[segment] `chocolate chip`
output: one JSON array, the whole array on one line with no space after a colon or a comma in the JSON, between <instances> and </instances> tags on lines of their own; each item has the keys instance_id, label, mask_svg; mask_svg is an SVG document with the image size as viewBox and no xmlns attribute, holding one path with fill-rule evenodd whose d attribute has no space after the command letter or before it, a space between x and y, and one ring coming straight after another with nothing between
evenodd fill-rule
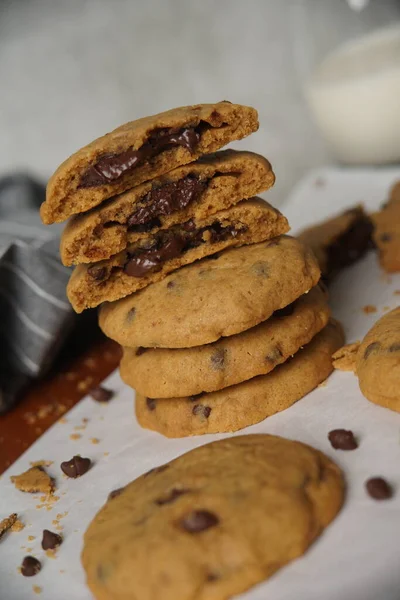
<instances>
[{"instance_id":1,"label":"chocolate chip","mask_svg":"<svg viewBox=\"0 0 400 600\"><path fill-rule=\"evenodd\" d=\"M198 416L200 416L206 419L208 419L211 413L212 409L208 406L203 405L199 404L197 404L193 407L192 411L193 415Z\"/></svg>"},{"instance_id":2,"label":"chocolate chip","mask_svg":"<svg viewBox=\"0 0 400 600\"><path fill-rule=\"evenodd\" d=\"M218 580L219 578L219 576L217 574L213 573L208 573L206 577L206 581L209 582L214 582Z\"/></svg>"},{"instance_id":3,"label":"chocolate chip","mask_svg":"<svg viewBox=\"0 0 400 600\"><path fill-rule=\"evenodd\" d=\"M193 395L189 397L189 401L194 402L192 401L196 401L205 395L205 392L201 392L201 393L194 395Z\"/></svg>"},{"instance_id":4,"label":"chocolate chip","mask_svg":"<svg viewBox=\"0 0 400 600\"><path fill-rule=\"evenodd\" d=\"M106 278L107 274L107 269L106 267L102 267L95 265L93 265L87 269L87 273L96 281L102 281Z\"/></svg>"},{"instance_id":5,"label":"chocolate chip","mask_svg":"<svg viewBox=\"0 0 400 600\"><path fill-rule=\"evenodd\" d=\"M218 517L212 513L206 510L195 510L188 514L180 521L180 525L186 532L191 533L199 533L217 525L219 521Z\"/></svg>"},{"instance_id":6,"label":"chocolate chip","mask_svg":"<svg viewBox=\"0 0 400 600\"><path fill-rule=\"evenodd\" d=\"M358 444L356 440L352 431L343 429L337 429L329 432L328 438L333 448L337 449L346 450L353 450L357 448Z\"/></svg>"},{"instance_id":7,"label":"chocolate chip","mask_svg":"<svg viewBox=\"0 0 400 600\"><path fill-rule=\"evenodd\" d=\"M219 348L212 355L210 361L211 359L211 364L213 369L218 370L222 370L224 367L227 351L226 349Z\"/></svg>"},{"instance_id":8,"label":"chocolate chip","mask_svg":"<svg viewBox=\"0 0 400 600\"><path fill-rule=\"evenodd\" d=\"M283 354L278 346L277 346L271 350L266 356L265 358L269 361L275 363L282 359L283 358Z\"/></svg>"},{"instance_id":9,"label":"chocolate chip","mask_svg":"<svg viewBox=\"0 0 400 600\"><path fill-rule=\"evenodd\" d=\"M114 391L111 390L107 388L100 386L96 386L98 387L93 388L89 391L89 395L96 401L101 403L105 403L111 400L111 399L114 395Z\"/></svg>"},{"instance_id":10,"label":"chocolate chip","mask_svg":"<svg viewBox=\"0 0 400 600\"><path fill-rule=\"evenodd\" d=\"M31 556L26 556L23 560L21 566L21 574L26 577L30 577L36 575L41 569L41 564L39 560Z\"/></svg>"},{"instance_id":11,"label":"chocolate chip","mask_svg":"<svg viewBox=\"0 0 400 600\"><path fill-rule=\"evenodd\" d=\"M380 241L383 242L388 242L392 240L392 235L388 233L384 233L380 235Z\"/></svg>"},{"instance_id":12,"label":"chocolate chip","mask_svg":"<svg viewBox=\"0 0 400 600\"><path fill-rule=\"evenodd\" d=\"M92 463L90 459L81 457L76 455L69 461L62 462L60 466L62 471L70 478L77 478L85 474L90 468Z\"/></svg>"},{"instance_id":13,"label":"chocolate chip","mask_svg":"<svg viewBox=\"0 0 400 600\"><path fill-rule=\"evenodd\" d=\"M364 359L366 359L373 353L375 353L379 351L381 347L381 346L380 342L371 342L373 343L369 344L365 350L364 355Z\"/></svg>"},{"instance_id":14,"label":"chocolate chip","mask_svg":"<svg viewBox=\"0 0 400 600\"><path fill-rule=\"evenodd\" d=\"M43 529L43 535L41 544L43 549L46 550L52 550L56 548L62 544L63 538L58 534L45 529L44 531Z\"/></svg>"},{"instance_id":15,"label":"chocolate chip","mask_svg":"<svg viewBox=\"0 0 400 600\"><path fill-rule=\"evenodd\" d=\"M269 266L267 262L263 261L258 261L253 264L251 268L252 272L256 275L264 278L268 278L269 274Z\"/></svg>"},{"instance_id":16,"label":"chocolate chip","mask_svg":"<svg viewBox=\"0 0 400 600\"><path fill-rule=\"evenodd\" d=\"M149 348L142 347L138 347L135 353L136 356L140 356L145 353L148 349Z\"/></svg>"},{"instance_id":17,"label":"chocolate chip","mask_svg":"<svg viewBox=\"0 0 400 600\"><path fill-rule=\"evenodd\" d=\"M136 311L135 306L128 311L128 312L126 316L126 321L129 323L131 323L135 317Z\"/></svg>"},{"instance_id":18,"label":"chocolate chip","mask_svg":"<svg viewBox=\"0 0 400 600\"><path fill-rule=\"evenodd\" d=\"M147 476L151 474L155 474L160 473L168 469L169 468L169 464L164 464L166 465L161 465L161 466L150 469L147 473L144 474L144 476Z\"/></svg>"},{"instance_id":19,"label":"chocolate chip","mask_svg":"<svg viewBox=\"0 0 400 600\"><path fill-rule=\"evenodd\" d=\"M125 488L123 487L122 487L111 491L109 494L107 499L108 501L113 499L118 496L123 492Z\"/></svg>"},{"instance_id":20,"label":"chocolate chip","mask_svg":"<svg viewBox=\"0 0 400 600\"><path fill-rule=\"evenodd\" d=\"M388 349L389 353L396 352L400 351L400 344L398 341L397 343L393 343Z\"/></svg>"},{"instance_id":21,"label":"chocolate chip","mask_svg":"<svg viewBox=\"0 0 400 600\"><path fill-rule=\"evenodd\" d=\"M155 410L156 406L156 400L152 398L146 398L146 404L149 411L151 411Z\"/></svg>"},{"instance_id":22,"label":"chocolate chip","mask_svg":"<svg viewBox=\"0 0 400 600\"><path fill-rule=\"evenodd\" d=\"M160 506L167 504L173 503L176 499L185 494L189 492L189 490L185 489L183 489L173 488L166 496L159 498L155 500L155 503Z\"/></svg>"},{"instance_id":23,"label":"chocolate chip","mask_svg":"<svg viewBox=\"0 0 400 600\"><path fill-rule=\"evenodd\" d=\"M170 289L174 287L175 287L175 282L173 281L169 281L167 284L167 288Z\"/></svg>"},{"instance_id":24,"label":"chocolate chip","mask_svg":"<svg viewBox=\"0 0 400 600\"><path fill-rule=\"evenodd\" d=\"M367 480L365 484L366 489L369 495L373 498L377 500L383 500L391 498L393 494L392 488L388 482L384 479L380 477L375 477Z\"/></svg>"}]
</instances>

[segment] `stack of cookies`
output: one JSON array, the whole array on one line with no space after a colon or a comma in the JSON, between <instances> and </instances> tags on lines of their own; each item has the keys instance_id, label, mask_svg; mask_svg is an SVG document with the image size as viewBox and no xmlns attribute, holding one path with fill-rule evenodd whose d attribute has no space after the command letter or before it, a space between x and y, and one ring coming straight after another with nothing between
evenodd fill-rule
<instances>
[{"instance_id":1,"label":"stack of cookies","mask_svg":"<svg viewBox=\"0 0 400 600\"><path fill-rule=\"evenodd\" d=\"M140 424L171 437L238 430L291 405L325 379L332 370L331 354L344 343L339 326L330 321L325 289L318 285L321 271L311 250L300 241L284 235L289 228L286 218L268 203L254 196L272 187L275 178L268 160L252 152L217 150L258 130L257 113L253 108L222 102L215 104L184 107L129 123L87 145L63 163L49 181L46 200L40 210L45 224L70 219L62 235L61 254L64 265L76 265L66 291L76 312L101 305L98 322L105 333L124 347L120 373L127 384L136 389L136 413Z\"/></svg>"}]
</instances>

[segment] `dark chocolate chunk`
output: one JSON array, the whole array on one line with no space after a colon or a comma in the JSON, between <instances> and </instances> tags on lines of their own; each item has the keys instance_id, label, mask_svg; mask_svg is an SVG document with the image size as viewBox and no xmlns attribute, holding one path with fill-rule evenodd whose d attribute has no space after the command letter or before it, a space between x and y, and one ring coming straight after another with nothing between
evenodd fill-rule
<instances>
[{"instance_id":1,"label":"dark chocolate chunk","mask_svg":"<svg viewBox=\"0 0 400 600\"><path fill-rule=\"evenodd\" d=\"M205 510L196 510L189 513L180 521L180 525L186 532L191 533L199 533L217 525L218 525L219 521L218 517L214 514L209 511Z\"/></svg>"},{"instance_id":2,"label":"dark chocolate chunk","mask_svg":"<svg viewBox=\"0 0 400 600\"><path fill-rule=\"evenodd\" d=\"M135 353L136 356L140 356L146 352L149 349L141 346L139 347L138 347Z\"/></svg>"},{"instance_id":3,"label":"dark chocolate chunk","mask_svg":"<svg viewBox=\"0 0 400 600\"><path fill-rule=\"evenodd\" d=\"M191 402L196 401L200 398L205 395L205 392L201 392L201 393L194 395L190 396L189 399Z\"/></svg>"},{"instance_id":4,"label":"dark chocolate chunk","mask_svg":"<svg viewBox=\"0 0 400 600\"><path fill-rule=\"evenodd\" d=\"M124 267L124 272L128 275L134 277L141 277L149 273L160 270L163 262L173 259L180 255L185 245L185 241L179 234L175 234L166 239L159 247L141 250L134 254L128 255L128 259Z\"/></svg>"},{"instance_id":5,"label":"dark chocolate chunk","mask_svg":"<svg viewBox=\"0 0 400 600\"><path fill-rule=\"evenodd\" d=\"M366 359L373 353L375 353L379 351L381 347L381 346L380 342L371 342L373 343L369 344L365 350L364 355L364 359Z\"/></svg>"},{"instance_id":6,"label":"dark chocolate chunk","mask_svg":"<svg viewBox=\"0 0 400 600\"><path fill-rule=\"evenodd\" d=\"M111 491L108 496L107 500L109 501L109 500L113 499L118 496L123 492L125 488L123 487L122 487Z\"/></svg>"},{"instance_id":7,"label":"dark chocolate chunk","mask_svg":"<svg viewBox=\"0 0 400 600\"><path fill-rule=\"evenodd\" d=\"M21 567L21 574L26 577L30 577L36 575L41 569L41 564L39 560L31 556L25 556L22 562Z\"/></svg>"},{"instance_id":8,"label":"dark chocolate chunk","mask_svg":"<svg viewBox=\"0 0 400 600\"><path fill-rule=\"evenodd\" d=\"M136 314L136 310L135 307L132 307L128 312L126 316L126 321L129 323L131 323L133 320Z\"/></svg>"},{"instance_id":9,"label":"dark chocolate chunk","mask_svg":"<svg viewBox=\"0 0 400 600\"><path fill-rule=\"evenodd\" d=\"M343 429L337 429L329 432L328 438L333 448L337 449L346 450L353 450L357 448L358 444L356 440L352 431Z\"/></svg>"},{"instance_id":10,"label":"dark chocolate chunk","mask_svg":"<svg viewBox=\"0 0 400 600\"><path fill-rule=\"evenodd\" d=\"M63 538L58 534L45 529L43 532L42 542L41 543L43 550L52 550L56 548L62 544L63 540Z\"/></svg>"},{"instance_id":11,"label":"dark chocolate chunk","mask_svg":"<svg viewBox=\"0 0 400 600\"><path fill-rule=\"evenodd\" d=\"M87 273L96 281L102 282L106 277L107 275L107 268L105 267L101 267L97 265L92 265L87 269Z\"/></svg>"},{"instance_id":12,"label":"dark chocolate chunk","mask_svg":"<svg viewBox=\"0 0 400 600\"><path fill-rule=\"evenodd\" d=\"M400 351L400 343L398 342L390 345L388 349L388 352L393 353L391 352L396 352Z\"/></svg>"},{"instance_id":13,"label":"dark chocolate chunk","mask_svg":"<svg viewBox=\"0 0 400 600\"><path fill-rule=\"evenodd\" d=\"M196 404L195 406L194 404L192 411L193 415L198 416L205 417L203 418L208 419L210 415L212 410L211 407L200 404Z\"/></svg>"},{"instance_id":14,"label":"dark chocolate chunk","mask_svg":"<svg viewBox=\"0 0 400 600\"><path fill-rule=\"evenodd\" d=\"M271 350L266 356L266 360L270 361L274 363L281 360L283 358L283 354L278 346L277 346Z\"/></svg>"},{"instance_id":15,"label":"dark chocolate chunk","mask_svg":"<svg viewBox=\"0 0 400 600\"><path fill-rule=\"evenodd\" d=\"M211 583L216 581L220 578L219 577L217 574L211 572L209 573L208 573L206 577L206 581Z\"/></svg>"},{"instance_id":16,"label":"dark chocolate chunk","mask_svg":"<svg viewBox=\"0 0 400 600\"><path fill-rule=\"evenodd\" d=\"M150 469L147 473L144 474L144 476L147 476L151 474L161 473L162 472L169 468L169 464L164 464L166 465L161 465L161 466Z\"/></svg>"},{"instance_id":17,"label":"dark chocolate chunk","mask_svg":"<svg viewBox=\"0 0 400 600\"><path fill-rule=\"evenodd\" d=\"M96 386L98 387L93 388L89 391L89 395L96 401L101 403L105 403L110 401L113 397L115 392L107 388L100 386Z\"/></svg>"},{"instance_id":18,"label":"dark chocolate chunk","mask_svg":"<svg viewBox=\"0 0 400 600\"><path fill-rule=\"evenodd\" d=\"M172 129L164 129L154 130L142 147L136 150L132 148L120 153L107 153L100 157L95 164L88 168L81 178L79 186L81 188L97 187L105 184L109 184L119 180L124 173L129 172L133 169L152 157L169 148L177 146L183 146L192 153L200 139L200 133L193 126L188 128Z\"/></svg>"},{"instance_id":19,"label":"dark chocolate chunk","mask_svg":"<svg viewBox=\"0 0 400 600\"><path fill-rule=\"evenodd\" d=\"M92 463L90 459L81 457L76 455L69 461L62 462L60 466L62 471L70 478L76 478L81 476L85 474L90 468Z\"/></svg>"},{"instance_id":20,"label":"dark chocolate chunk","mask_svg":"<svg viewBox=\"0 0 400 600\"><path fill-rule=\"evenodd\" d=\"M220 348L215 351L211 356L211 364L214 370L222 370L224 367L226 358L227 350L225 349Z\"/></svg>"},{"instance_id":21,"label":"dark chocolate chunk","mask_svg":"<svg viewBox=\"0 0 400 600\"><path fill-rule=\"evenodd\" d=\"M174 502L176 499L185 494L189 492L189 490L185 489L173 488L168 494L163 497L159 498L155 500L155 503L160 506Z\"/></svg>"},{"instance_id":22,"label":"dark chocolate chunk","mask_svg":"<svg viewBox=\"0 0 400 600\"><path fill-rule=\"evenodd\" d=\"M175 287L175 282L173 281L169 281L167 284L167 288L169 289L173 289L171 288Z\"/></svg>"},{"instance_id":23,"label":"dark chocolate chunk","mask_svg":"<svg viewBox=\"0 0 400 600\"><path fill-rule=\"evenodd\" d=\"M147 396L146 400L146 404L149 411L154 411L156 408L156 400L152 398L148 398Z\"/></svg>"},{"instance_id":24,"label":"dark chocolate chunk","mask_svg":"<svg viewBox=\"0 0 400 600\"><path fill-rule=\"evenodd\" d=\"M384 479L380 477L375 477L367 480L365 484L366 489L369 495L373 498L377 500L383 500L391 498L393 494L392 488L388 482Z\"/></svg>"}]
</instances>

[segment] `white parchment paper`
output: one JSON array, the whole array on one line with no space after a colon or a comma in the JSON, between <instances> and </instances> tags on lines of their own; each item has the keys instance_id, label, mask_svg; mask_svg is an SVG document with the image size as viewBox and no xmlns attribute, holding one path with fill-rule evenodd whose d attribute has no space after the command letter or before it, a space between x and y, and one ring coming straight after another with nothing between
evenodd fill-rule
<instances>
[{"instance_id":1,"label":"white parchment paper","mask_svg":"<svg viewBox=\"0 0 400 600\"><path fill-rule=\"evenodd\" d=\"M202 436L177 440L169 440L155 433L142 430L135 421L132 410L133 394L115 372L104 384L118 393L108 405L100 405L87 397L66 415L66 422L57 423L30 448L0 479L0 519L15 511L26 525L24 531L9 534L0 541L0 600L24 600L38 597L44 600L91 600L80 561L83 532L111 490L121 486L153 467L169 460L192 448L224 436ZM400 415L369 403L360 393L356 378L350 373L336 372L320 387L289 409L239 433L268 432L309 443L333 458L345 472L348 488L345 506L335 521L304 556L283 569L267 582L257 586L242 596L248 600L378 600L400 600ZM362 201L371 209L378 208L393 180L400 177L400 170L363 171L325 169L312 174L300 184L284 208L295 233L300 227ZM388 277L378 267L375 254L371 253L363 261L342 273L332 287L331 298L334 315L344 323L348 342L361 338L377 318L400 303L400 275ZM40 504L39 497L17 491L10 481L10 476L29 468L29 462L42 459L55 461L47 470L57 481L57 494L60 498L50 511L35 507ZM385 476L396 488L396 496L389 501L377 502L368 497L364 489L364 480L375 475ZM352 429L359 439L360 447L354 452L334 451L328 442L327 433L337 427ZM58 464L78 453L92 458L93 468L80 479L72 480L63 477ZM64 542L54 559L48 558L39 546L43 528L54 530L57 515L64 515L57 520L63 527ZM38 557L43 563L42 571L34 578L24 578L16 570L27 553ZM78 441L70 438L84 418L89 420ZM365 314L361 308L368 304L377 306L376 314ZM42 588L37 597L32 586Z\"/></svg>"}]
</instances>

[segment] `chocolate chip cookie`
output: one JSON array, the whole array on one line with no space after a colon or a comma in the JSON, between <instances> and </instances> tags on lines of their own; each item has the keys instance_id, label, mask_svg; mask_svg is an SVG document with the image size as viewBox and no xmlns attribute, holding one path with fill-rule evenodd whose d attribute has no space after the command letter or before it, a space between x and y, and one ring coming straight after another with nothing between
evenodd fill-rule
<instances>
[{"instance_id":1,"label":"chocolate chip cookie","mask_svg":"<svg viewBox=\"0 0 400 600\"><path fill-rule=\"evenodd\" d=\"M166 398L197 395L203 392L213 392L269 372L298 351L300 347L308 343L328 323L330 311L327 302L326 294L321 287L317 286L283 309L276 311L270 319L244 332L217 341L213 343L186 349L165 349L125 348L120 366L121 378L140 394L153 398Z\"/></svg>"},{"instance_id":2,"label":"chocolate chip cookie","mask_svg":"<svg viewBox=\"0 0 400 600\"><path fill-rule=\"evenodd\" d=\"M379 260L382 268L389 273L400 271L400 181L392 190L389 200L382 210L373 214L372 218L374 225L373 239L379 254Z\"/></svg>"},{"instance_id":3,"label":"chocolate chip cookie","mask_svg":"<svg viewBox=\"0 0 400 600\"><path fill-rule=\"evenodd\" d=\"M336 516L343 502L344 484L340 469L321 452L301 443L270 435L249 435L225 439L201 446L136 479L108 501L95 517L85 533L82 560L90 590L98 600L125 600L129 598L162 600L225 600L272 576L274 572L301 555Z\"/></svg>"},{"instance_id":4,"label":"chocolate chip cookie","mask_svg":"<svg viewBox=\"0 0 400 600\"><path fill-rule=\"evenodd\" d=\"M289 227L286 218L278 211L261 199L255 198L251 200L245 200L228 209L198 220L193 219L146 236L120 253L104 261L76 267L68 283L67 295L76 312L80 312L86 308L97 307L101 302L118 300L164 278L168 274L182 266L230 247L239 246L272 238L288 231Z\"/></svg>"},{"instance_id":5,"label":"chocolate chip cookie","mask_svg":"<svg viewBox=\"0 0 400 600\"><path fill-rule=\"evenodd\" d=\"M362 393L370 401L400 413L400 307L397 307L377 321L364 338L358 350L356 360L356 372L359 379L359 385Z\"/></svg>"},{"instance_id":6,"label":"chocolate chip cookie","mask_svg":"<svg viewBox=\"0 0 400 600\"><path fill-rule=\"evenodd\" d=\"M60 248L62 261L66 265L95 262L109 258L147 235L189 220L193 218L199 220L235 204L243 199L249 198L271 187L274 182L274 174L268 161L260 155L249 152L228 150L202 157L196 162L180 167L158 178L140 185L103 203L89 211L74 217L67 223L62 235Z\"/></svg>"},{"instance_id":7,"label":"chocolate chip cookie","mask_svg":"<svg viewBox=\"0 0 400 600\"><path fill-rule=\"evenodd\" d=\"M213 104L201 104L173 109L156 115L132 121L97 139L75 153L60 166L50 179L47 187L46 200L41 207L41 217L45 224L64 221L70 216L90 209L104 200L133 187L168 172L177 167L192 162L202 155L216 151L232 141L242 139L258 129L258 117L255 109L225 101Z\"/></svg>"},{"instance_id":8,"label":"chocolate chip cookie","mask_svg":"<svg viewBox=\"0 0 400 600\"><path fill-rule=\"evenodd\" d=\"M318 260L323 275L326 280L330 280L336 273L360 259L372 245L372 236L373 226L372 221L361 206L357 206L331 219L306 229L299 234L298 238L311 247Z\"/></svg>"},{"instance_id":9,"label":"chocolate chip cookie","mask_svg":"<svg viewBox=\"0 0 400 600\"><path fill-rule=\"evenodd\" d=\"M273 312L288 305L317 284L320 273L315 257L309 248L296 239L288 236L283 236L268 242L263 242L228 250L219 255L196 262L169 275L164 279L122 300L101 306L99 317L99 324L105 334L123 346L140 347L186 348L211 343L222 337L230 336L248 329L269 318Z\"/></svg>"},{"instance_id":10,"label":"chocolate chip cookie","mask_svg":"<svg viewBox=\"0 0 400 600\"><path fill-rule=\"evenodd\" d=\"M329 376L333 369L331 356L343 343L344 339L342 329L338 323L332 321L306 346L285 362L268 373L230 387L215 392L183 398L163 399L148 398L140 395L136 395L136 414L138 422L142 427L157 431L170 438L213 433L233 432L257 423L270 416L287 408L306 395Z\"/></svg>"}]
</instances>

